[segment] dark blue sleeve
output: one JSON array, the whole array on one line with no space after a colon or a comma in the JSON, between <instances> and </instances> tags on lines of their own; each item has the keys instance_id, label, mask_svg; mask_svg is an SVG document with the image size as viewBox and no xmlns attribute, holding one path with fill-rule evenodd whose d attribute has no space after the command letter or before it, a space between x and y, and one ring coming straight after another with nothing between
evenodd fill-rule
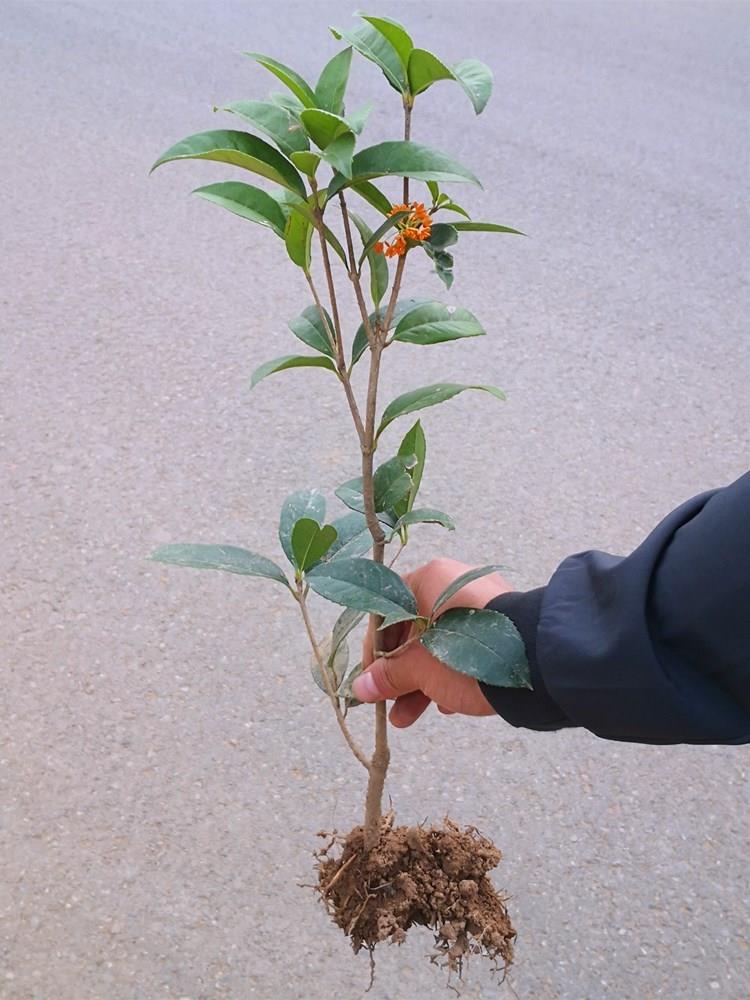
<instances>
[{"instance_id":1,"label":"dark blue sleeve","mask_svg":"<svg viewBox=\"0 0 750 1000\"><path fill-rule=\"evenodd\" d=\"M562 563L545 588L526 593L501 595L487 605L511 617L524 638L532 669L533 692L481 686L494 708L512 724L541 730L581 726L604 738L647 743L698 743L731 744L750 742L750 472L730 486L698 496L671 513L629 557L617 557L593 550L572 556Z\"/></svg>"}]
</instances>

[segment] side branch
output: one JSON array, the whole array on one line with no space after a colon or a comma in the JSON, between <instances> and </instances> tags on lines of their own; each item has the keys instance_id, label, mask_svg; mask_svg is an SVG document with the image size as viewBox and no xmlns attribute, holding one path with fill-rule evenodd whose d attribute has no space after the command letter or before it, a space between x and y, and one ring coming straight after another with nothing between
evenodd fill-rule
<instances>
[{"instance_id":1,"label":"side branch","mask_svg":"<svg viewBox=\"0 0 750 1000\"><path fill-rule=\"evenodd\" d=\"M346 723L337 698L325 660L321 653L320 648L315 638L302 586L298 583L297 592L298 601L309 639L324 682L341 731L349 747L356 758L369 773L371 767L371 763L354 739Z\"/></svg>"}]
</instances>

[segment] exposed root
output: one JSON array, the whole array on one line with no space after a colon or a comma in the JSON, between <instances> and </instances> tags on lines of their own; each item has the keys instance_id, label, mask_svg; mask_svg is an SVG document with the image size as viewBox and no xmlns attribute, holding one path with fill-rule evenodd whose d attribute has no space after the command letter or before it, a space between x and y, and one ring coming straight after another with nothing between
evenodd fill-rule
<instances>
[{"instance_id":1,"label":"exposed root","mask_svg":"<svg viewBox=\"0 0 750 1000\"><path fill-rule=\"evenodd\" d=\"M505 908L506 899L496 891L487 874L500 862L501 852L472 826L462 829L448 818L441 827L393 827L393 812L384 815L380 839L371 852L365 852L363 827L357 826L344 837L335 836L317 853L318 891L335 923L349 936L355 953L364 947L369 951L371 967L371 987L374 975L373 949L380 941L402 944L410 927L416 925L431 928L435 935L433 961L461 979L464 963L472 953L491 959L495 971L504 976L513 959L513 945L516 935Z\"/></svg>"}]
</instances>

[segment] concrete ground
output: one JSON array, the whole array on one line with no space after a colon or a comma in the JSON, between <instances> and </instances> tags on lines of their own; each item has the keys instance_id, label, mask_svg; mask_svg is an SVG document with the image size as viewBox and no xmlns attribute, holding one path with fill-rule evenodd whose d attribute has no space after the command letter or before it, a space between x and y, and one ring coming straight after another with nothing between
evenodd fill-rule
<instances>
[{"instance_id":1,"label":"concrete ground","mask_svg":"<svg viewBox=\"0 0 750 1000\"><path fill-rule=\"evenodd\" d=\"M307 889L315 830L359 821L362 780L308 674L305 642L289 602L271 584L156 566L145 558L156 545L175 540L234 541L277 557L276 512L286 492L308 484L331 488L356 472L352 436L323 376L289 373L248 392L253 366L294 346L285 324L309 299L273 236L187 196L192 187L232 175L217 164L177 164L146 177L152 160L178 137L222 124L211 104L266 94L274 82L240 52L269 51L311 77L336 47L324 27L348 22L354 3L6 2L0 11L0 78L3 94L0 637L0 996L5 1000L317 1000L361 997L368 980L367 957L354 956ZM510 393L507 404L469 394L424 415L430 446L423 500L456 514L457 532L418 531L406 567L437 554L507 563L519 588L544 583L563 556L586 547L626 553L677 502L739 476L748 466L748 53L750 10L746 4L379 4L378 9L406 21L421 44L452 60L474 54L496 70L495 98L479 120L457 88L437 87L418 102L413 138L450 150L482 176L486 190L454 189L477 215L523 228L533 238L463 237L450 301L470 306L489 327L486 339L389 355L383 397L443 378L494 381ZM579 1000L746 998L750 995L749 757L746 748L647 747L605 743L584 732L540 735L430 713L414 730L394 733L389 792L403 822L450 815L492 834L506 855L496 881L508 890L519 939L511 985L498 990L478 964L470 968L462 996ZM415 933L403 948L381 948L372 999L445 997L443 974L426 960L430 936ZM374 68L359 61L350 105L376 94L369 141L394 134L399 105ZM425 267L416 267L408 290L442 296L442 288ZM369 709L354 724L369 739Z\"/></svg>"}]
</instances>

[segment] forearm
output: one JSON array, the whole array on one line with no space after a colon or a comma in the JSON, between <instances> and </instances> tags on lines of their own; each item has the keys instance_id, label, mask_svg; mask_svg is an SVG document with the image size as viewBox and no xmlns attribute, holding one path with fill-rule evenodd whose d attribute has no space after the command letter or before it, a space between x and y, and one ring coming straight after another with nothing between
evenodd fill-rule
<instances>
[{"instance_id":1,"label":"forearm","mask_svg":"<svg viewBox=\"0 0 750 1000\"><path fill-rule=\"evenodd\" d=\"M532 670L533 693L482 686L483 692L495 709L512 724L542 730L581 726L605 738L650 743L750 743L750 473L727 488L693 498L668 516L629 557L621 558L594 551L572 556L563 562L546 587L525 594L503 594L487 605L513 619L525 641Z\"/></svg>"}]
</instances>

